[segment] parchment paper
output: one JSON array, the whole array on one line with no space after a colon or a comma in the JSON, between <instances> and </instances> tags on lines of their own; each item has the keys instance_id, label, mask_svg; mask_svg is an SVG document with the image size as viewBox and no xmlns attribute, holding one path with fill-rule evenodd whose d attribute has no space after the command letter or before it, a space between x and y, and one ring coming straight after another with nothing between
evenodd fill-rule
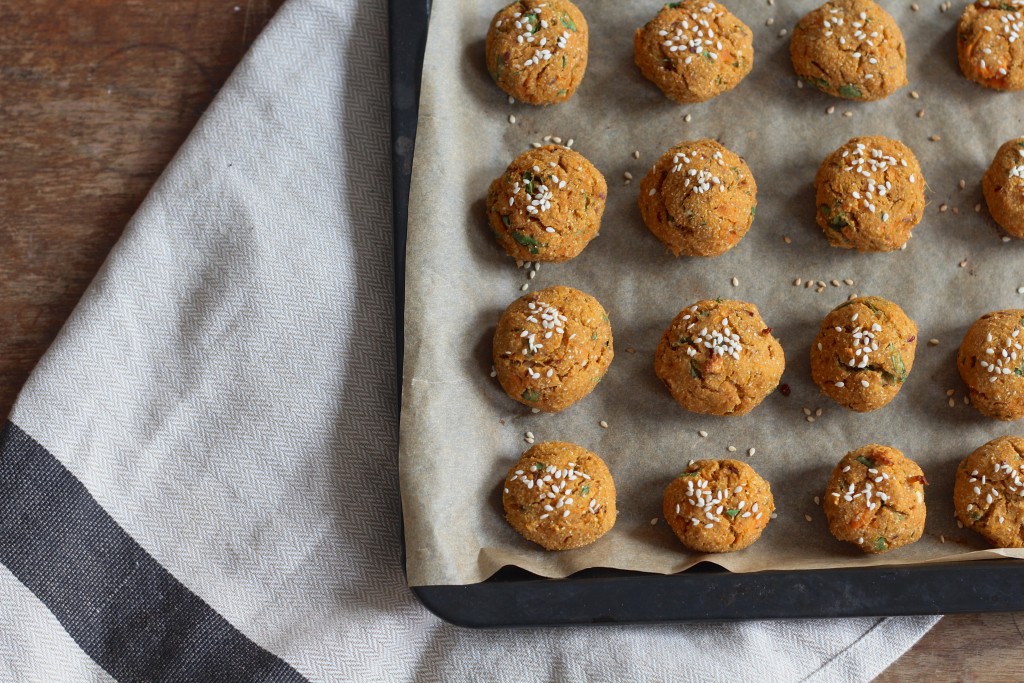
<instances>
[{"instance_id":1,"label":"parchment paper","mask_svg":"<svg viewBox=\"0 0 1024 683\"><path fill-rule=\"evenodd\" d=\"M908 45L908 87L879 103L849 103L797 85L788 56L789 31L819 0L734 1L727 6L755 32L754 70L736 89L704 104L674 105L639 74L632 61L632 32L658 12L659 2L580 1L590 26L590 60L583 84L569 103L543 108L509 103L484 70L483 43L489 20L503 1L435 0L426 52L409 224L400 467L410 585L478 583L506 564L557 578L591 566L673 573L706 559L734 571L894 564L1024 554L989 550L982 537L956 526L951 499L955 466L964 455L998 435L1024 432L1024 426L990 420L962 402L965 390L955 367L955 352L968 326L986 311L1023 306L1024 241L1005 242L982 205L980 179L1000 143L1023 133L1024 94L999 94L966 81L956 65L955 26L965 2L942 14L938 2L883 2L902 28ZM497 318L528 281L531 291L558 283L595 295L610 313L616 356L604 380L589 397L558 415L535 414L505 396L490 374L490 342ZM754 302L785 348L790 397L776 392L746 417L718 418L688 413L677 405L653 373L653 354L663 331L679 310L699 299L721 296ZM563 264L544 264L533 281L504 254L487 229L483 202L488 185L514 157L547 134L569 140L606 175L610 192L600 234L576 260ZM757 217L740 245L717 259L673 258L644 226L636 205L639 180L659 155L678 140L712 136L746 159L759 185ZM878 133L903 140L918 156L929 187L926 215L904 252L863 254L831 248L815 222L813 179L823 157L851 137ZM616 480L620 513L615 528L591 547L560 553L545 552L523 539L505 523L501 508L501 480L522 451L527 429L541 440L573 441L603 456ZM852 293L881 295L900 304L920 327L916 363L902 391L888 407L868 414L853 414L822 396L809 377L809 349L824 315ZM868 556L832 538L814 496L821 495L834 463L849 450L871 442L893 445L921 464L928 478L926 533L920 542L881 556ZM663 487L692 459L734 457L747 461L772 485L778 512L759 542L742 552L705 556L684 551L660 515ZM795 278L854 283L822 291L792 285ZM824 410L814 423L806 421L803 408ZM947 389L955 389L956 408L948 407Z\"/></svg>"}]
</instances>

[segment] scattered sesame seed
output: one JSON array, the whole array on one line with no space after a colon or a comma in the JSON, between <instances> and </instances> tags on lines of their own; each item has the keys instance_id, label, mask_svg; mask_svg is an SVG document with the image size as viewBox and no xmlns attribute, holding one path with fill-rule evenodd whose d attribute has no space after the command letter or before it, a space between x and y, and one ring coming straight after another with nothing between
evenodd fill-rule
<instances>
[{"instance_id":1,"label":"scattered sesame seed","mask_svg":"<svg viewBox=\"0 0 1024 683\"><path fill-rule=\"evenodd\" d=\"M699 436L703 438L707 438L708 434L709 433L703 430L699 430L701 431L698 431Z\"/></svg>"},{"instance_id":2,"label":"scattered sesame seed","mask_svg":"<svg viewBox=\"0 0 1024 683\"><path fill-rule=\"evenodd\" d=\"M804 517L807 522L812 522L813 520L813 519L810 514L805 514Z\"/></svg>"},{"instance_id":3,"label":"scattered sesame seed","mask_svg":"<svg viewBox=\"0 0 1024 683\"><path fill-rule=\"evenodd\" d=\"M1003 236L1000 240L1004 243L1009 243L1011 240L1012 239L1008 236Z\"/></svg>"},{"instance_id":4,"label":"scattered sesame seed","mask_svg":"<svg viewBox=\"0 0 1024 683\"><path fill-rule=\"evenodd\" d=\"M926 110L922 109L916 113L916 117L919 118L923 118L925 115L925 111ZM938 136L934 136L932 137L936 137Z\"/></svg>"},{"instance_id":5,"label":"scattered sesame seed","mask_svg":"<svg viewBox=\"0 0 1024 683\"><path fill-rule=\"evenodd\" d=\"M853 116L853 114L851 111L850 111L843 112L842 116L849 118Z\"/></svg>"},{"instance_id":6,"label":"scattered sesame seed","mask_svg":"<svg viewBox=\"0 0 1024 683\"><path fill-rule=\"evenodd\" d=\"M815 495L813 499L815 505L820 505L820 497L816 495Z\"/></svg>"},{"instance_id":7,"label":"scattered sesame seed","mask_svg":"<svg viewBox=\"0 0 1024 683\"><path fill-rule=\"evenodd\" d=\"M765 26L770 26L774 24L774 19L773 17L769 17L765 22Z\"/></svg>"},{"instance_id":8,"label":"scattered sesame seed","mask_svg":"<svg viewBox=\"0 0 1024 683\"><path fill-rule=\"evenodd\" d=\"M536 149L542 147L543 145L539 142L533 142L532 141L531 146Z\"/></svg>"},{"instance_id":9,"label":"scattered sesame seed","mask_svg":"<svg viewBox=\"0 0 1024 683\"><path fill-rule=\"evenodd\" d=\"M829 115L833 114L835 111L835 106L829 106L825 111L826 114Z\"/></svg>"},{"instance_id":10,"label":"scattered sesame seed","mask_svg":"<svg viewBox=\"0 0 1024 683\"><path fill-rule=\"evenodd\" d=\"M953 389L948 389L946 392L946 396L952 396L955 394L955 390Z\"/></svg>"},{"instance_id":11,"label":"scattered sesame seed","mask_svg":"<svg viewBox=\"0 0 1024 683\"><path fill-rule=\"evenodd\" d=\"M657 524L658 523L658 519L656 518L652 518L650 521L650 525L653 526Z\"/></svg>"},{"instance_id":12,"label":"scattered sesame seed","mask_svg":"<svg viewBox=\"0 0 1024 683\"><path fill-rule=\"evenodd\" d=\"M627 181L634 179L633 178L633 176L631 172L627 171L623 173L624 177Z\"/></svg>"},{"instance_id":13,"label":"scattered sesame seed","mask_svg":"<svg viewBox=\"0 0 1024 683\"><path fill-rule=\"evenodd\" d=\"M572 148L574 144L574 140L575 139L571 138L567 140L566 145L567 148Z\"/></svg>"},{"instance_id":14,"label":"scattered sesame seed","mask_svg":"<svg viewBox=\"0 0 1024 683\"><path fill-rule=\"evenodd\" d=\"M634 150L632 154L632 155L634 159L638 159L640 158L640 154L639 150Z\"/></svg>"},{"instance_id":15,"label":"scattered sesame seed","mask_svg":"<svg viewBox=\"0 0 1024 683\"><path fill-rule=\"evenodd\" d=\"M817 410L816 408L815 415L816 417L820 417L822 415L823 411L823 409L819 408Z\"/></svg>"},{"instance_id":16,"label":"scattered sesame seed","mask_svg":"<svg viewBox=\"0 0 1024 683\"><path fill-rule=\"evenodd\" d=\"M976 213L980 213L982 208L982 207L981 203L977 203L974 207L974 209Z\"/></svg>"},{"instance_id":17,"label":"scattered sesame seed","mask_svg":"<svg viewBox=\"0 0 1024 683\"><path fill-rule=\"evenodd\" d=\"M527 291L529 287L529 285L528 283L524 283L519 289L521 290L519 291Z\"/></svg>"},{"instance_id":18,"label":"scattered sesame seed","mask_svg":"<svg viewBox=\"0 0 1024 683\"><path fill-rule=\"evenodd\" d=\"M830 283L834 286L837 287L841 286L840 285L840 283L838 280L834 279L832 279Z\"/></svg>"},{"instance_id":19,"label":"scattered sesame seed","mask_svg":"<svg viewBox=\"0 0 1024 683\"><path fill-rule=\"evenodd\" d=\"M733 287L737 287L739 283L738 279L735 277L734 276L731 280L731 283Z\"/></svg>"},{"instance_id":20,"label":"scattered sesame seed","mask_svg":"<svg viewBox=\"0 0 1024 683\"><path fill-rule=\"evenodd\" d=\"M946 203L942 203L939 207L939 212L945 212L948 210L948 206Z\"/></svg>"},{"instance_id":21,"label":"scattered sesame seed","mask_svg":"<svg viewBox=\"0 0 1024 683\"><path fill-rule=\"evenodd\" d=\"M802 80L797 78L796 82L796 86L799 90L804 88L804 84Z\"/></svg>"},{"instance_id":22,"label":"scattered sesame seed","mask_svg":"<svg viewBox=\"0 0 1024 683\"><path fill-rule=\"evenodd\" d=\"M563 143L561 138L556 136L552 136L551 139L555 144L559 144Z\"/></svg>"},{"instance_id":23,"label":"scattered sesame seed","mask_svg":"<svg viewBox=\"0 0 1024 683\"><path fill-rule=\"evenodd\" d=\"M810 408L804 406L803 411L804 415L809 416L813 413Z\"/></svg>"},{"instance_id":24,"label":"scattered sesame seed","mask_svg":"<svg viewBox=\"0 0 1024 683\"><path fill-rule=\"evenodd\" d=\"M778 36L780 38L785 37L788 33L788 29L784 28L779 31Z\"/></svg>"},{"instance_id":25,"label":"scattered sesame seed","mask_svg":"<svg viewBox=\"0 0 1024 683\"><path fill-rule=\"evenodd\" d=\"M970 398L968 395L964 395L962 400L963 400L964 405L970 405Z\"/></svg>"},{"instance_id":26,"label":"scattered sesame seed","mask_svg":"<svg viewBox=\"0 0 1024 683\"><path fill-rule=\"evenodd\" d=\"M802 279L798 277L798 278L795 279L793 283L794 286L800 286L802 283Z\"/></svg>"},{"instance_id":27,"label":"scattered sesame seed","mask_svg":"<svg viewBox=\"0 0 1024 683\"><path fill-rule=\"evenodd\" d=\"M950 408L956 407L955 406L955 399L951 398L948 399L948 404Z\"/></svg>"},{"instance_id":28,"label":"scattered sesame seed","mask_svg":"<svg viewBox=\"0 0 1024 683\"><path fill-rule=\"evenodd\" d=\"M957 526L959 529L963 529L963 525L961 521L957 520Z\"/></svg>"},{"instance_id":29,"label":"scattered sesame seed","mask_svg":"<svg viewBox=\"0 0 1024 683\"><path fill-rule=\"evenodd\" d=\"M965 189L966 185L966 180L961 178L958 184L958 185L961 190Z\"/></svg>"},{"instance_id":30,"label":"scattered sesame seed","mask_svg":"<svg viewBox=\"0 0 1024 683\"><path fill-rule=\"evenodd\" d=\"M944 534L943 536L941 533L939 537L940 543L944 544L945 542Z\"/></svg>"},{"instance_id":31,"label":"scattered sesame seed","mask_svg":"<svg viewBox=\"0 0 1024 683\"><path fill-rule=\"evenodd\" d=\"M684 116L684 121L688 123L692 121L692 115L688 113Z\"/></svg>"},{"instance_id":32,"label":"scattered sesame seed","mask_svg":"<svg viewBox=\"0 0 1024 683\"><path fill-rule=\"evenodd\" d=\"M509 123L511 124L515 124L516 122L516 118L514 114L509 114L508 119Z\"/></svg>"},{"instance_id":33,"label":"scattered sesame seed","mask_svg":"<svg viewBox=\"0 0 1024 683\"><path fill-rule=\"evenodd\" d=\"M750 447L752 448L749 448L747 453L748 457L752 457L756 454L756 450L754 447Z\"/></svg>"},{"instance_id":34,"label":"scattered sesame seed","mask_svg":"<svg viewBox=\"0 0 1024 683\"><path fill-rule=\"evenodd\" d=\"M843 280L843 281L846 285L851 286L855 284L854 280L849 278L848 278Z\"/></svg>"},{"instance_id":35,"label":"scattered sesame seed","mask_svg":"<svg viewBox=\"0 0 1024 683\"><path fill-rule=\"evenodd\" d=\"M848 296L847 301L851 301L857 298L858 297L857 293L853 293Z\"/></svg>"},{"instance_id":36,"label":"scattered sesame seed","mask_svg":"<svg viewBox=\"0 0 1024 683\"><path fill-rule=\"evenodd\" d=\"M734 446L731 445L727 447L727 450L730 452L734 452L738 449Z\"/></svg>"},{"instance_id":37,"label":"scattered sesame seed","mask_svg":"<svg viewBox=\"0 0 1024 683\"><path fill-rule=\"evenodd\" d=\"M536 414L540 412L540 409L538 408L531 408L531 412L534 414Z\"/></svg>"},{"instance_id":38,"label":"scattered sesame seed","mask_svg":"<svg viewBox=\"0 0 1024 683\"><path fill-rule=\"evenodd\" d=\"M941 141L941 136L939 135L933 135L929 137L929 140L934 142ZM919 116L923 116L923 109L922 112L919 112Z\"/></svg>"},{"instance_id":39,"label":"scattered sesame seed","mask_svg":"<svg viewBox=\"0 0 1024 683\"><path fill-rule=\"evenodd\" d=\"M787 235L785 235L784 234L783 239L786 244L791 244L792 242L791 238Z\"/></svg>"},{"instance_id":40,"label":"scattered sesame seed","mask_svg":"<svg viewBox=\"0 0 1024 683\"><path fill-rule=\"evenodd\" d=\"M919 93L916 91L910 91L909 96L913 99L919 99L920 97Z\"/></svg>"},{"instance_id":41,"label":"scattered sesame seed","mask_svg":"<svg viewBox=\"0 0 1024 683\"><path fill-rule=\"evenodd\" d=\"M815 420L816 419L812 416L808 416L805 418L807 422L813 423Z\"/></svg>"},{"instance_id":42,"label":"scattered sesame seed","mask_svg":"<svg viewBox=\"0 0 1024 683\"><path fill-rule=\"evenodd\" d=\"M515 100L514 97L510 96L508 96L508 102L510 105L515 104Z\"/></svg>"},{"instance_id":43,"label":"scattered sesame seed","mask_svg":"<svg viewBox=\"0 0 1024 683\"><path fill-rule=\"evenodd\" d=\"M934 338L933 338L928 341L928 345L931 346L936 346L940 343L938 339Z\"/></svg>"},{"instance_id":44,"label":"scattered sesame seed","mask_svg":"<svg viewBox=\"0 0 1024 683\"><path fill-rule=\"evenodd\" d=\"M963 260L957 265L961 268L963 268L967 266L967 259Z\"/></svg>"},{"instance_id":45,"label":"scattered sesame seed","mask_svg":"<svg viewBox=\"0 0 1024 683\"><path fill-rule=\"evenodd\" d=\"M536 272L535 270L531 270L528 275L528 279L532 279L531 280L536 276Z\"/></svg>"},{"instance_id":46,"label":"scattered sesame seed","mask_svg":"<svg viewBox=\"0 0 1024 683\"><path fill-rule=\"evenodd\" d=\"M604 429L608 429L609 426L607 422L608 421L602 420L599 422L599 426Z\"/></svg>"}]
</instances>

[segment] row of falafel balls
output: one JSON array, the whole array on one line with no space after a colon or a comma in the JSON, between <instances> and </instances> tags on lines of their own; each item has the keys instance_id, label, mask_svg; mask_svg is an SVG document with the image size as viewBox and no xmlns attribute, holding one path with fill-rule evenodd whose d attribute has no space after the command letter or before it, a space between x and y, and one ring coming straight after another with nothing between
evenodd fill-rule
<instances>
[{"instance_id":1,"label":"row of falafel balls","mask_svg":"<svg viewBox=\"0 0 1024 683\"><path fill-rule=\"evenodd\" d=\"M805 15L794 28L789 49L795 74L824 92L846 100L881 100L906 85L906 45L901 30L891 15L871 0L832 0ZM685 0L664 5L654 18L634 33L634 60L641 73L674 102L691 103L706 101L736 87L752 70L754 58L752 30L719 3L708 0ZM519 0L499 10L490 23L485 45L487 70L499 87L514 98L535 105L555 104L569 99L580 85L587 67L589 31L584 14L570 0ZM956 42L959 63L965 78L998 91L1024 89L1024 50L1018 38L1024 31L1024 0L978 0L965 8L958 24Z\"/></svg>"},{"instance_id":2,"label":"row of falafel balls","mask_svg":"<svg viewBox=\"0 0 1024 683\"><path fill-rule=\"evenodd\" d=\"M555 286L520 297L505 310L496 327L492 350L495 376L508 396L538 412L559 412L589 394L604 376L614 356L611 323L605 310L595 298L571 287ZM718 299L700 301L681 311L664 332L655 354L655 372L681 407L696 413L726 416L747 414L778 386L785 366L783 349L752 303ZM612 527L616 515L614 485L605 463L596 455L574 444L547 442L529 449L506 477L503 500L507 520L525 537L548 549L570 549L591 543ZM883 407L897 395L913 368L918 328L898 305L881 297L852 298L826 315L810 351L812 378L824 394L848 409L863 413ZM884 552L920 539L925 521L923 486L927 483L920 468L896 449L873 444L847 454L832 474L822 503L833 535L872 553ZM738 550L757 540L775 508L769 485L745 463L731 460L695 461L665 489L664 517L686 547L703 553ZM958 467L954 499L959 520L1001 547L1024 547L1024 437L1001 437L974 452ZM1024 310L1004 310L983 315L967 331L956 360L973 405L985 415L1005 421L1024 418Z\"/></svg>"},{"instance_id":3,"label":"row of falafel balls","mask_svg":"<svg viewBox=\"0 0 1024 683\"><path fill-rule=\"evenodd\" d=\"M593 543L613 527L617 516L615 486L610 472L600 457L576 444L544 441L531 447L510 470L504 482L503 505L508 523L527 539L549 550L569 550ZM923 534L926 517L924 486L928 483L919 465L895 448L871 444L847 453L832 470L821 503L832 536L872 554L883 553L916 542ZM691 461L686 470L669 482L663 493L663 517L683 545L694 552L715 553L742 550L757 541L775 512L770 484L745 462L725 459ZM985 537L994 547L1023 548L1024 508L1024 437L1003 436L981 446L958 464L953 492L954 512L961 523Z\"/></svg>"},{"instance_id":4,"label":"row of falafel balls","mask_svg":"<svg viewBox=\"0 0 1024 683\"><path fill-rule=\"evenodd\" d=\"M562 262L576 257L599 232L607 198L607 184L603 174L580 153L559 145L547 145L522 152L490 186L485 199L489 227L507 254L520 261ZM641 181L638 203L645 226L675 255L715 257L738 245L753 224L757 208L757 184L746 161L713 139L680 142L664 153ZM900 141L880 136L854 137L827 156L815 174L816 221L832 246L866 252L888 252L903 249L924 214L926 182L914 153ZM1024 136L1001 144L982 180L983 194L991 216L1011 236L1024 239Z\"/></svg>"}]
</instances>

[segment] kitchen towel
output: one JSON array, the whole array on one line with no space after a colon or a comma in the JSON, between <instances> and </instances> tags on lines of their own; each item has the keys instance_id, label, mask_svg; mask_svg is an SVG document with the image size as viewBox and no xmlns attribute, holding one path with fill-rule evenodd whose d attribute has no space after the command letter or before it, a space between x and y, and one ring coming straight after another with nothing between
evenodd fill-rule
<instances>
[{"instance_id":1,"label":"kitchen towel","mask_svg":"<svg viewBox=\"0 0 1024 683\"><path fill-rule=\"evenodd\" d=\"M0 437L0 678L17 681L179 680L184 681L543 681L760 679L767 680L867 680L894 661L936 622L936 617L471 631L447 624L424 609L405 585L401 562L393 319L387 66L387 8L384 2L291 0L278 12L152 190L22 392Z\"/></svg>"}]
</instances>

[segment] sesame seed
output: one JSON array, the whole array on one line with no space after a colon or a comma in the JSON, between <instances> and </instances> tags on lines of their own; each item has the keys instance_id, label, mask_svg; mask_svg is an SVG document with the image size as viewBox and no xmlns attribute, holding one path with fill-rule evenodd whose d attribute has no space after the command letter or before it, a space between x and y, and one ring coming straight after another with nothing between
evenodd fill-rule
<instances>
[{"instance_id":1,"label":"sesame seed","mask_svg":"<svg viewBox=\"0 0 1024 683\"><path fill-rule=\"evenodd\" d=\"M705 438L707 438L708 434L709 433L703 430L700 430L698 433L700 437Z\"/></svg>"},{"instance_id":2,"label":"sesame seed","mask_svg":"<svg viewBox=\"0 0 1024 683\"><path fill-rule=\"evenodd\" d=\"M785 235L784 234L783 239L786 244L791 244L792 242L791 238L787 235Z\"/></svg>"},{"instance_id":3,"label":"sesame seed","mask_svg":"<svg viewBox=\"0 0 1024 683\"><path fill-rule=\"evenodd\" d=\"M556 136L552 136L551 139L555 144L559 144L563 143L561 138Z\"/></svg>"},{"instance_id":4,"label":"sesame seed","mask_svg":"<svg viewBox=\"0 0 1024 683\"><path fill-rule=\"evenodd\" d=\"M835 387L839 388L843 388L845 387L845 383L842 381L837 381L839 382L835 382Z\"/></svg>"},{"instance_id":5,"label":"sesame seed","mask_svg":"<svg viewBox=\"0 0 1024 683\"><path fill-rule=\"evenodd\" d=\"M851 286L855 284L854 280L848 278L843 280L844 284Z\"/></svg>"},{"instance_id":6,"label":"sesame seed","mask_svg":"<svg viewBox=\"0 0 1024 683\"><path fill-rule=\"evenodd\" d=\"M810 514L805 514L804 517L807 522L812 522L813 520Z\"/></svg>"},{"instance_id":7,"label":"sesame seed","mask_svg":"<svg viewBox=\"0 0 1024 683\"><path fill-rule=\"evenodd\" d=\"M1012 239L1008 236L1003 236L1000 240L1004 243L1009 243L1011 240Z\"/></svg>"},{"instance_id":8,"label":"sesame seed","mask_svg":"<svg viewBox=\"0 0 1024 683\"><path fill-rule=\"evenodd\" d=\"M732 277L731 282L731 283L733 287L737 287L739 283L738 279L736 277Z\"/></svg>"},{"instance_id":9,"label":"sesame seed","mask_svg":"<svg viewBox=\"0 0 1024 683\"><path fill-rule=\"evenodd\" d=\"M774 24L774 19L773 17L769 17L765 22L765 26L770 26Z\"/></svg>"},{"instance_id":10,"label":"sesame seed","mask_svg":"<svg viewBox=\"0 0 1024 683\"><path fill-rule=\"evenodd\" d=\"M519 289L521 290L519 291L527 291L529 287L529 285L528 283L524 283Z\"/></svg>"},{"instance_id":11,"label":"sesame seed","mask_svg":"<svg viewBox=\"0 0 1024 683\"><path fill-rule=\"evenodd\" d=\"M982 207L981 203L977 203L974 207L974 209L976 213L980 213L982 208Z\"/></svg>"},{"instance_id":12,"label":"sesame seed","mask_svg":"<svg viewBox=\"0 0 1024 683\"><path fill-rule=\"evenodd\" d=\"M640 154L639 150L634 150L632 154L632 155L634 159L638 159L640 158Z\"/></svg>"},{"instance_id":13,"label":"sesame seed","mask_svg":"<svg viewBox=\"0 0 1024 683\"><path fill-rule=\"evenodd\" d=\"M804 406L803 411L804 415L809 416L813 413L810 408Z\"/></svg>"},{"instance_id":14,"label":"sesame seed","mask_svg":"<svg viewBox=\"0 0 1024 683\"><path fill-rule=\"evenodd\" d=\"M688 113L684 116L684 121L688 123L692 121L692 115Z\"/></svg>"},{"instance_id":15,"label":"sesame seed","mask_svg":"<svg viewBox=\"0 0 1024 683\"><path fill-rule=\"evenodd\" d=\"M804 88L804 84L802 80L798 79L796 81L796 86L799 90Z\"/></svg>"},{"instance_id":16,"label":"sesame seed","mask_svg":"<svg viewBox=\"0 0 1024 683\"><path fill-rule=\"evenodd\" d=\"M750 447L752 448L749 448L747 453L748 457L752 457L756 454L756 450L754 447Z\"/></svg>"},{"instance_id":17,"label":"sesame seed","mask_svg":"<svg viewBox=\"0 0 1024 683\"><path fill-rule=\"evenodd\" d=\"M948 399L948 404L950 408L956 407L955 406L955 399L951 398Z\"/></svg>"},{"instance_id":18,"label":"sesame seed","mask_svg":"<svg viewBox=\"0 0 1024 683\"><path fill-rule=\"evenodd\" d=\"M816 505L820 505L820 497L816 495L813 499L815 504Z\"/></svg>"},{"instance_id":19,"label":"sesame seed","mask_svg":"<svg viewBox=\"0 0 1024 683\"><path fill-rule=\"evenodd\" d=\"M623 175L626 181L629 181L633 179L633 176L631 172L627 171L623 173Z\"/></svg>"},{"instance_id":20,"label":"sesame seed","mask_svg":"<svg viewBox=\"0 0 1024 683\"><path fill-rule=\"evenodd\" d=\"M823 411L821 408L817 408L819 409L816 409L815 414L816 417L820 417L822 415Z\"/></svg>"},{"instance_id":21,"label":"sesame seed","mask_svg":"<svg viewBox=\"0 0 1024 683\"><path fill-rule=\"evenodd\" d=\"M532 142L531 145L534 149L541 148L543 145L539 142Z\"/></svg>"},{"instance_id":22,"label":"sesame seed","mask_svg":"<svg viewBox=\"0 0 1024 683\"><path fill-rule=\"evenodd\" d=\"M958 185L961 190L965 189L966 185L966 180L961 178L958 184Z\"/></svg>"},{"instance_id":23,"label":"sesame seed","mask_svg":"<svg viewBox=\"0 0 1024 683\"><path fill-rule=\"evenodd\" d=\"M861 381L861 385L864 387L868 387L870 386L868 381L862 379Z\"/></svg>"},{"instance_id":24,"label":"sesame seed","mask_svg":"<svg viewBox=\"0 0 1024 683\"><path fill-rule=\"evenodd\" d=\"M652 518L650 521L650 525L653 526L657 524L658 520L657 518Z\"/></svg>"},{"instance_id":25,"label":"sesame seed","mask_svg":"<svg viewBox=\"0 0 1024 683\"><path fill-rule=\"evenodd\" d=\"M808 416L805 418L807 422L813 423L815 420L816 419L812 416Z\"/></svg>"},{"instance_id":26,"label":"sesame seed","mask_svg":"<svg viewBox=\"0 0 1024 683\"><path fill-rule=\"evenodd\" d=\"M602 420L599 422L599 426L604 429L608 429L609 426L607 422L608 421Z\"/></svg>"},{"instance_id":27,"label":"sesame seed","mask_svg":"<svg viewBox=\"0 0 1024 683\"><path fill-rule=\"evenodd\" d=\"M830 282L833 286L838 287L840 286L840 282L838 280L834 279Z\"/></svg>"},{"instance_id":28,"label":"sesame seed","mask_svg":"<svg viewBox=\"0 0 1024 683\"><path fill-rule=\"evenodd\" d=\"M910 91L909 96L913 99L919 99L920 97L919 93L916 91ZM911 8L915 7L913 4Z\"/></svg>"},{"instance_id":29,"label":"sesame seed","mask_svg":"<svg viewBox=\"0 0 1024 683\"><path fill-rule=\"evenodd\" d=\"M536 414L540 412L540 409L538 408L531 408L531 412L534 414Z\"/></svg>"},{"instance_id":30,"label":"sesame seed","mask_svg":"<svg viewBox=\"0 0 1024 683\"><path fill-rule=\"evenodd\" d=\"M793 283L794 286L800 286L802 283L802 279L798 277L798 278L795 279Z\"/></svg>"},{"instance_id":31,"label":"sesame seed","mask_svg":"<svg viewBox=\"0 0 1024 683\"><path fill-rule=\"evenodd\" d=\"M528 275L528 279L532 279L531 280L536 276L536 272L535 270L531 270Z\"/></svg>"},{"instance_id":32,"label":"sesame seed","mask_svg":"<svg viewBox=\"0 0 1024 683\"><path fill-rule=\"evenodd\" d=\"M941 136L939 135L933 135L929 137L929 140L934 142L941 141ZM923 109L922 112L918 112L920 116L923 116Z\"/></svg>"},{"instance_id":33,"label":"sesame seed","mask_svg":"<svg viewBox=\"0 0 1024 683\"><path fill-rule=\"evenodd\" d=\"M946 203L942 203L939 207L939 212L945 212L948 210L948 206Z\"/></svg>"},{"instance_id":34,"label":"sesame seed","mask_svg":"<svg viewBox=\"0 0 1024 683\"><path fill-rule=\"evenodd\" d=\"M967 261L966 259L962 261L957 265L961 268L963 268L967 266Z\"/></svg>"},{"instance_id":35,"label":"sesame seed","mask_svg":"<svg viewBox=\"0 0 1024 683\"><path fill-rule=\"evenodd\" d=\"M654 196L656 193L656 188L651 188L648 193L649 196Z\"/></svg>"},{"instance_id":36,"label":"sesame seed","mask_svg":"<svg viewBox=\"0 0 1024 683\"><path fill-rule=\"evenodd\" d=\"M853 114L851 111L850 111L843 112L842 116L849 118L853 116Z\"/></svg>"},{"instance_id":37,"label":"sesame seed","mask_svg":"<svg viewBox=\"0 0 1024 683\"><path fill-rule=\"evenodd\" d=\"M734 452L738 449L734 446L731 445L727 447L727 450L730 452Z\"/></svg>"},{"instance_id":38,"label":"sesame seed","mask_svg":"<svg viewBox=\"0 0 1024 683\"><path fill-rule=\"evenodd\" d=\"M515 104L515 100L514 97L510 96L508 96L508 103L511 105Z\"/></svg>"},{"instance_id":39,"label":"sesame seed","mask_svg":"<svg viewBox=\"0 0 1024 683\"><path fill-rule=\"evenodd\" d=\"M931 346L935 346L939 345L940 341L935 338L933 338L928 341L928 345Z\"/></svg>"},{"instance_id":40,"label":"sesame seed","mask_svg":"<svg viewBox=\"0 0 1024 683\"><path fill-rule=\"evenodd\" d=\"M567 148L572 148L574 144L574 139L571 138L567 140L566 145Z\"/></svg>"},{"instance_id":41,"label":"sesame seed","mask_svg":"<svg viewBox=\"0 0 1024 683\"><path fill-rule=\"evenodd\" d=\"M515 124L516 122L516 118L514 114L509 114L508 119L509 123L511 124Z\"/></svg>"},{"instance_id":42,"label":"sesame seed","mask_svg":"<svg viewBox=\"0 0 1024 683\"><path fill-rule=\"evenodd\" d=\"M826 114L829 115L833 114L835 111L835 107L833 106L829 106L825 111Z\"/></svg>"},{"instance_id":43,"label":"sesame seed","mask_svg":"<svg viewBox=\"0 0 1024 683\"><path fill-rule=\"evenodd\" d=\"M784 37L788 34L788 30L784 28L779 31L778 36L780 38Z\"/></svg>"}]
</instances>

